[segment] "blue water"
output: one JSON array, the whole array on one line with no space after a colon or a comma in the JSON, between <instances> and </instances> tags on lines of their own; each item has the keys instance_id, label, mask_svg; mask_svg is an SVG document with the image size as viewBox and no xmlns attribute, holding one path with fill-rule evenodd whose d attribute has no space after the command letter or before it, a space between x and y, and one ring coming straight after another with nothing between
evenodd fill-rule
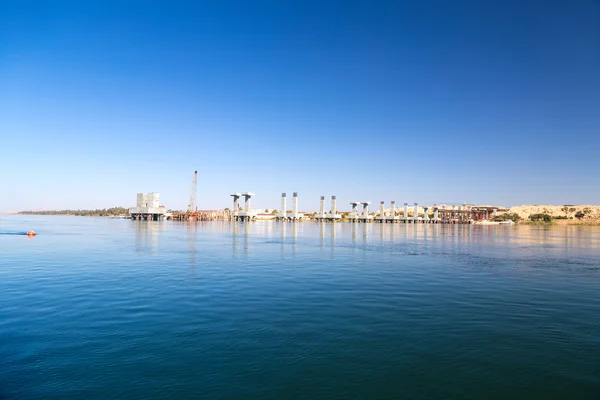
<instances>
[{"instance_id":1,"label":"blue water","mask_svg":"<svg viewBox=\"0 0 600 400\"><path fill-rule=\"evenodd\" d=\"M600 227L368 225L258 222L252 224L147 222L86 217L2 216L0 242L0 399L145 399L149 398L264 399L395 399L414 398L501 399L600 399ZM22 234L30 229L39 233L32 239Z\"/></svg>"}]
</instances>

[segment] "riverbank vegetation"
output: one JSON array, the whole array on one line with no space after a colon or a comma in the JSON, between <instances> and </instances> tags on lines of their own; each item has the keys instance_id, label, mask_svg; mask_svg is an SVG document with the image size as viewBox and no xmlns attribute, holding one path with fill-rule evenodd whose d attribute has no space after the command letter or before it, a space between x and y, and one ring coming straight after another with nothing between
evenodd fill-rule
<instances>
[{"instance_id":1,"label":"riverbank vegetation","mask_svg":"<svg viewBox=\"0 0 600 400\"><path fill-rule=\"evenodd\" d=\"M32 211L22 211L18 214L27 215L56 215L79 216L97 216L106 217L115 216L113 217L122 216L128 216L129 212L127 208L121 207L114 207L106 209L84 210L54 210Z\"/></svg>"}]
</instances>

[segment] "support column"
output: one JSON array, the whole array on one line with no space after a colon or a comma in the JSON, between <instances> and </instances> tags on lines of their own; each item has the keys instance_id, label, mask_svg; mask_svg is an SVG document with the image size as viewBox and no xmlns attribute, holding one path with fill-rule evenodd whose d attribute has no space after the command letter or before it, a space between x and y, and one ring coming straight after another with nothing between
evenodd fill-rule
<instances>
[{"instance_id":1,"label":"support column","mask_svg":"<svg viewBox=\"0 0 600 400\"><path fill-rule=\"evenodd\" d=\"M325 197L323 196L321 196L320 201L320 215L322 216L324 213L324 205Z\"/></svg>"},{"instance_id":2,"label":"support column","mask_svg":"<svg viewBox=\"0 0 600 400\"><path fill-rule=\"evenodd\" d=\"M391 214L392 222L396 221L395 220L395 213L396 211L395 202L393 199L391 202Z\"/></svg>"},{"instance_id":3,"label":"support column","mask_svg":"<svg viewBox=\"0 0 600 400\"><path fill-rule=\"evenodd\" d=\"M245 212L248 213L251 209L251 195L247 194L244 195L245 199Z\"/></svg>"},{"instance_id":4,"label":"support column","mask_svg":"<svg viewBox=\"0 0 600 400\"><path fill-rule=\"evenodd\" d=\"M351 214L352 218L351 221L353 222L357 222L358 212L357 208L359 203L357 202L350 202L351 206Z\"/></svg>"},{"instance_id":5,"label":"support column","mask_svg":"<svg viewBox=\"0 0 600 400\"><path fill-rule=\"evenodd\" d=\"M298 196L297 192L294 192L293 195L293 199L292 208L293 216L295 219L298 212Z\"/></svg>"},{"instance_id":6,"label":"support column","mask_svg":"<svg viewBox=\"0 0 600 400\"><path fill-rule=\"evenodd\" d=\"M413 222L416 223L418 222L418 203L415 202L414 205L414 209Z\"/></svg>"},{"instance_id":7,"label":"support column","mask_svg":"<svg viewBox=\"0 0 600 400\"><path fill-rule=\"evenodd\" d=\"M332 217L335 221L335 216L337 212L336 207L336 197L334 194L331 199L331 211Z\"/></svg>"},{"instance_id":8,"label":"support column","mask_svg":"<svg viewBox=\"0 0 600 400\"><path fill-rule=\"evenodd\" d=\"M438 207L434 207L434 221L437 223L439 219L439 209Z\"/></svg>"},{"instance_id":9,"label":"support column","mask_svg":"<svg viewBox=\"0 0 600 400\"><path fill-rule=\"evenodd\" d=\"M384 222L385 214L385 210L384 201L381 201L380 204L380 214L382 224Z\"/></svg>"},{"instance_id":10,"label":"support column","mask_svg":"<svg viewBox=\"0 0 600 400\"><path fill-rule=\"evenodd\" d=\"M240 195L238 194L231 194L230 196L234 197L233 198L233 212L239 212L239 199Z\"/></svg>"},{"instance_id":11,"label":"support column","mask_svg":"<svg viewBox=\"0 0 600 400\"><path fill-rule=\"evenodd\" d=\"M284 219L287 217L286 210L286 193L282 193L281 204L281 218Z\"/></svg>"},{"instance_id":12,"label":"support column","mask_svg":"<svg viewBox=\"0 0 600 400\"><path fill-rule=\"evenodd\" d=\"M362 216L365 220L366 223L368 220L369 212L368 207L370 203L371 202L362 202L363 207Z\"/></svg>"},{"instance_id":13,"label":"support column","mask_svg":"<svg viewBox=\"0 0 600 400\"><path fill-rule=\"evenodd\" d=\"M405 223L408 223L408 203L404 203L404 213Z\"/></svg>"},{"instance_id":14,"label":"support column","mask_svg":"<svg viewBox=\"0 0 600 400\"><path fill-rule=\"evenodd\" d=\"M428 213L429 207L424 207L424 222L427 223L429 222L429 217Z\"/></svg>"}]
</instances>

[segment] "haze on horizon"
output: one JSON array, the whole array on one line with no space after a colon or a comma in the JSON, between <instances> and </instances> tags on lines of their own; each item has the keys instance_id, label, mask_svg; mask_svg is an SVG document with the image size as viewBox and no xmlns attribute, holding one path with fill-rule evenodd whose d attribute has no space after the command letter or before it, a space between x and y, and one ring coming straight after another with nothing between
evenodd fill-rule
<instances>
[{"instance_id":1,"label":"haze on horizon","mask_svg":"<svg viewBox=\"0 0 600 400\"><path fill-rule=\"evenodd\" d=\"M526 204L598 204L600 160L600 4L592 0L538 2L529 0L496 2L475 1L391 2L146 2L7 1L0 6L0 210L132 207L137 192L158 191L167 208L186 209L194 169L199 171L197 202L202 209L230 207L229 192L255 191L254 207L278 208L280 192L299 192L301 209L317 209L319 196L337 195L339 208L346 209L350 200L433 203Z\"/></svg>"}]
</instances>

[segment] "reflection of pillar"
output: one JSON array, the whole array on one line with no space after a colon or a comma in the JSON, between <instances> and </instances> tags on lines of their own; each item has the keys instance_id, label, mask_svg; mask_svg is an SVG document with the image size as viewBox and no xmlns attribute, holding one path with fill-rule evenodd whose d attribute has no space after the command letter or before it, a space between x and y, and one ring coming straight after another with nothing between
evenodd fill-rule
<instances>
[{"instance_id":1,"label":"reflection of pillar","mask_svg":"<svg viewBox=\"0 0 600 400\"><path fill-rule=\"evenodd\" d=\"M297 192L294 192L293 194L293 198L292 211L295 217L296 213L297 215L298 209L298 196Z\"/></svg>"},{"instance_id":2,"label":"reflection of pillar","mask_svg":"<svg viewBox=\"0 0 600 400\"><path fill-rule=\"evenodd\" d=\"M414 205L414 209L413 213L414 213L413 215L415 223L418 219L418 203L415 202Z\"/></svg>"},{"instance_id":3,"label":"reflection of pillar","mask_svg":"<svg viewBox=\"0 0 600 400\"><path fill-rule=\"evenodd\" d=\"M336 196L332 196L331 205L331 213L334 218L336 214Z\"/></svg>"},{"instance_id":4,"label":"reflection of pillar","mask_svg":"<svg viewBox=\"0 0 600 400\"><path fill-rule=\"evenodd\" d=\"M325 197L323 196L321 196L320 201L320 214L323 215L324 213L324 205Z\"/></svg>"},{"instance_id":5,"label":"reflection of pillar","mask_svg":"<svg viewBox=\"0 0 600 400\"><path fill-rule=\"evenodd\" d=\"M396 213L395 201L393 199L391 202L391 217L394 218Z\"/></svg>"},{"instance_id":6,"label":"reflection of pillar","mask_svg":"<svg viewBox=\"0 0 600 400\"><path fill-rule=\"evenodd\" d=\"M383 222L383 217L385 216L384 201L381 201L380 204L380 216L382 219Z\"/></svg>"},{"instance_id":7,"label":"reflection of pillar","mask_svg":"<svg viewBox=\"0 0 600 400\"><path fill-rule=\"evenodd\" d=\"M287 224L282 224L281 227L281 244L282 254L284 251L285 246L286 230Z\"/></svg>"},{"instance_id":8,"label":"reflection of pillar","mask_svg":"<svg viewBox=\"0 0 600 400\"><path fill-rule=\"evenodd\" d=\"M281 204L281 214L284 219L286 216L286 193L282 193Z\"/></svg>"},{"instance_id":9,"label":"reflection of pillar","mask_svg":"<svg viewBox=\"0 0 600 400\"><path fill-rule=\"evenodd\" d=\"M323 241L325 233L325 224L320 224L320 239Z\"/></svg>"},{"instance_id":10,"label":"reflection of pillar","mask_svg":"<svg viewBox=\"0 0 600 400\"><path fill-rule=\"evenodd\" d=\"M250 224L244 224L244 253L247 253L247 251L249 247L249 238L250 228Z\"/></svg>"}]
</instances>

